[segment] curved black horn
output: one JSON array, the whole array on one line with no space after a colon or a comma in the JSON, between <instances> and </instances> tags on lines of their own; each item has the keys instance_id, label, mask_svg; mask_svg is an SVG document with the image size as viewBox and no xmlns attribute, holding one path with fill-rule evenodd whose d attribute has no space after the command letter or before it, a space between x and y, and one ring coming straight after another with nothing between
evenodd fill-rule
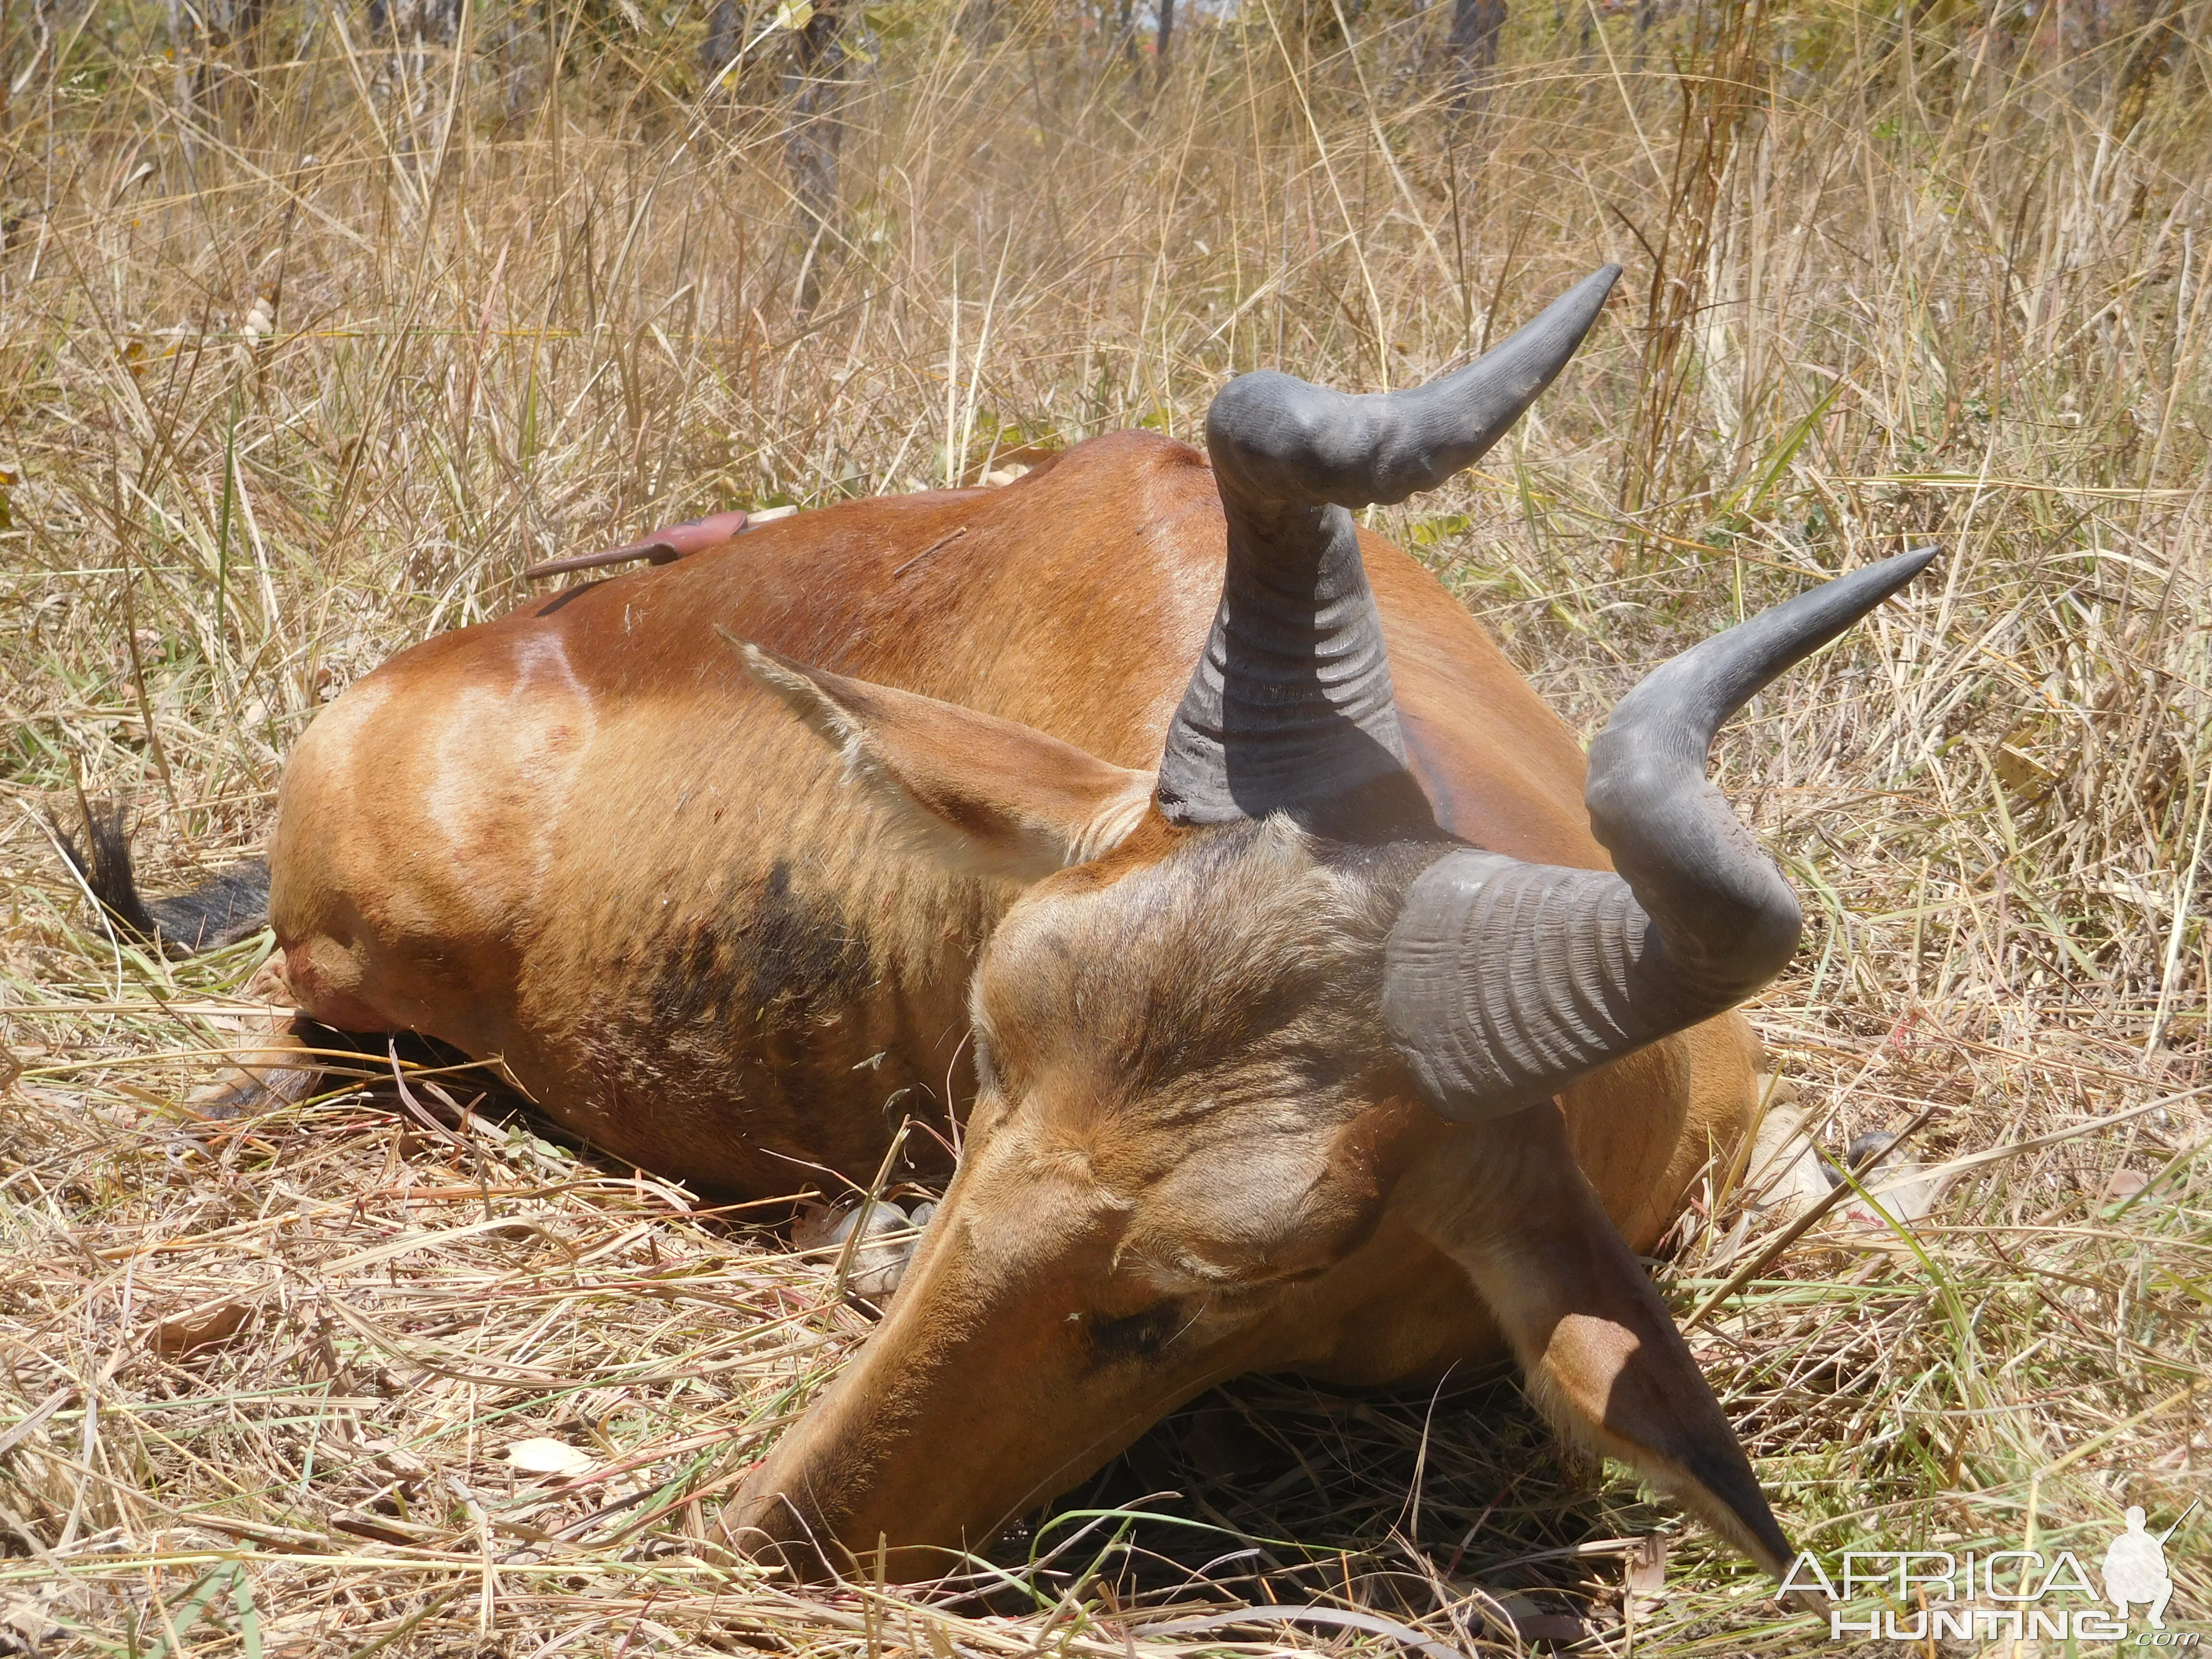
<instances>
[{"instance_id":1,"label":"curved black horn","mask_svg":"<svg viewBox=\"0 0 2212 1659\"><path fill-rule=\"evenodd\" d=\"M1461 1122L1499 1116L1538 1103L1624 1054L1735 1006L1778 974L1796 949L1802 918L1796 896L1704 774L1717 729L1765 684L1838 635L1921 572L1937 552L1930 546L1891 558L1824 585L1718 635L1659 667L1626 696L1590 748L1586 801L1596 837L1613 855L1619 874L1530 864L1474 848L1450 852L1415 879L1388 944L1382 1012L1394 1039L1436 1110Z\"/></svg>"},{"instance_id":2,"label":"curved black horn","mask_svg":"<svg viewBox=\"0 0 2212 1659\"><path fill-rule=\"evenodd\" d=\"M1399 501L1470 465L1498 440L1564 366L1594 322L1620 270L1609 264L1580 283L1506 342L1463 368L1419 389L1364 396L1341 395L1269 370L1239 376L1219 392L1207 413L1207 445L1227 521L1228 560L1220 605L1206 646L1167 734L1158 793L1163 813L1179 823L1222 823L1312 805L1406 768L1380 627L1349 507Z\"/></svg>"}]
</instances>

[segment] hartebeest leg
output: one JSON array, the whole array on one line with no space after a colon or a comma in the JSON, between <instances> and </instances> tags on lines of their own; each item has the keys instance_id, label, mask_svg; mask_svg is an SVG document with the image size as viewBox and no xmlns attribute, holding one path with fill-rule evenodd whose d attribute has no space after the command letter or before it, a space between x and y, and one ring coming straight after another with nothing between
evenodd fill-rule
<instances>
[{"instance_id":1,"label":"hartebeest leg","mask_svg":"<svg viewBox=\"0 0 2212 1659\"><path fill-rule=\"evenodd\" d=\"M847 1265L846 1287L865 1301L884 1307L896 1292L937 1206L935 1200L923 1200L909 1208L889 1200L865 1199L842 1209L805 1206L792 1229L791 1241L794 1249L815 1253L823 1260L843 1259ZM846 1244L855 1228L864 1228L862 1239L855 1247Z\"/></svg>"},{"instance_id":2,"label":"hartebeest leg","mask_svg":"<svg viewBox=\"0 0 2212 1659\"><path fill-rule=\"evenodd\" d=\"M1565 1431L1632 1467L1653 1485L1675 1497L1771 1573L1784 1575L1793 1556L1739 1442L1644 1269L1615 1229L1569 1153L1562 1116L1547 1104L1480 1127L1439 1162L1437 1184L1425 1183L1417 1224L1467 1272L1520 1360L1534 1400ZM1445 1186L1447 1164L1461 1176L1455 1187Z\"/></svg>"},{"instance_id":3,"label":"hartebeest leg","mask_svg":"<svg viewBox=\"0 0 2212 1659\"><path fill-rule=\"evenodd\" d=\"M328 1047L328 1034L304 1015L273 1017L264 1031L242 1042L232 1065L214 1080L188 1096L185 1103L194 1114L209 1118L231 1118L300 1103L319 1091L326 1071L316 1049Z\"/></svg>"},{"instance_id":4,"label":"hartebeest leg","mask_svg":"<svg viewBox=\"0 0 2212 1659\"><path fill-rule=\"evenodd\" d=\"M387 1075L387 1048L394 1038L381 1030L341 1030L303 1007L288 975L286 954L273 953L240 992L243 998L268 1004L267 1011L231 1050L231 1064L218 1076L187 1097L185 1106L202 1117L227 1119L298 1104L345 1079L362 1080ZM400 1036L402 1058L413 1058L423 1046L421 1038Z\"/></svg>"},{"instance_id":5,"label":"hartebeest leg","mask_svg":"<svg viewBox=\"0 0 2212 1659\"><path fill-rule=\"evenodd\" d=\"M234 1052L232 1063L222 1073L187 1097L185 1107L202 1117L226 1119L301 1103L317 1092L327 1069L316 1051L329 1048L329 1033L298 1007L285 974L285 957L272 953L241 989L240 996L270 1006Z\"/></svg>"}]
</instances>

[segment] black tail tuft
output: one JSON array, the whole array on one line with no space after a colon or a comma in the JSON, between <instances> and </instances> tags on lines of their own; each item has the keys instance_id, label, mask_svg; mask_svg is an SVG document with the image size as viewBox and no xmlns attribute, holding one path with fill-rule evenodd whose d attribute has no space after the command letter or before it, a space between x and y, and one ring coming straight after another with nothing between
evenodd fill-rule
<instances>
[{"instance_id":1,"label":"black tail tuft","mask_svg":"<svg viewBox=\"0 0 2212 1659\"><path fill-rule=\"evenodd\" d=\"M86 807L83 846L57 824L53 826L58 842L85 884L113 921L137 938L155 943L170 954L185 956L228 945L259 930L267 922L270 872L266 860L252 860L221 872L186 893L149 901L141 895L135 875L125 816L121 807L106 805Z\"/></svg>"}]
</instances>

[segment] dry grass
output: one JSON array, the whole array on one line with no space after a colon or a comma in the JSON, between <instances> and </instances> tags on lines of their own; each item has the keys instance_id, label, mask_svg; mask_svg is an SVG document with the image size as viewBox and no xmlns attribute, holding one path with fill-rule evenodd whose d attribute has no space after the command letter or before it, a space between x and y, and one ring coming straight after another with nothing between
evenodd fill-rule
<instances>
[{"instance_id":1,"label":"dry grass","mask_svg":"<svg viewBox=\"0 0 2212 1659\"><path fill-rule=\"evenodd\" d=\"M1822 1224L1771 1265L1741 1194L1708 1186L1662 1273L1685 1315L1743 1272L1695 1340L1791 1531L1814 1547L2101 1547L2126 1501L2166 1522L2207 1491L2212 1182L2205 1165L2208 755L2208 70L2203 0L2126 14L2052 5L2001 28L1962 7L1698 14L1658 23L1528 12L1470 126L1442 111L1440 17L1311 7L1189 27L1157 94L1070 15L890 6L852 97L842 199L807 318L771 34L714 97L690 67L701 23L585 9L471 12L459 49L385 50L342 7L278 12L242 45L166 33L151 11L15 6L0 26L15 92L0 131L0 569L7 759L0 1035L22 1070L0 1115L0 1607L47 1652L617 1654L738 1643L817 1653L1166 1655L1172 1648L1395 1646L1389 1634L1277 1622L1146 1634L1174 1613L1279 1603L1364 1608L1452 1646L1513 1650L1499 1596L1537 1589L1587 1615L1606 1651L1801 1653L1817 1638L1777 1616L1753 1577L1622 1477L1567 1464L1501 1377L1373 1399L1255 1380L1207 1397L997 1555L991 1595L793 1591L702 1565L690 1546L736 1474L865 1332L824 1262L781 1255L738 1214L474 1113L468 1078L355 1091L249 1122L195 1124L176 1103L238 1038L240 987L266 942L174 965L117 944L63 876L39 817L84 783L143 804L142 854L167 879L256 843L286 747L321 701L403 644L514 603L520 566L702 511L971 477L1002 447L1141 422L1188 435L1222 374L1267 363L1356 389L1416 381L1454 362L1606 256L1626 260L1628 296L1521 433L1455 488L1379 520L1433 561L1559 708L1583 726L1663 651L1821 572L1933 536L1943 573L1753 711L1723 769L1808 895L1812 947L1754 1012L1831 1146L1934 1108L1920 1153L1972 1163L1918 1232ZM1674 1542L1673 1583L1623 1627L1618 1541L1657 1532ZM2170 1543L2185 1619L2212 1612L2212 1522L2200 1508ZM574 1479L517 1471L507 1446L559 1437L589 1465Z\"/></svg>"}]
</instances>

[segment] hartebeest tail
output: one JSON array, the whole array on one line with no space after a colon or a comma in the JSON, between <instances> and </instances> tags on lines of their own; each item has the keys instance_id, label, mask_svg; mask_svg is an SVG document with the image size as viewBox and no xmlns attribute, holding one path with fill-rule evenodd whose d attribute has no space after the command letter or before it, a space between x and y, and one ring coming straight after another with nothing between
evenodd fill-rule
<instances>
[{"instance_id":1,"label":"hartebeest tail","mask_svg":"<svg viewBox=\"0 0 2212 1659\"><path fill-rule=\"evenodd\" d=\"M84 808L82 845L57 824L51 826L58 846L88 890L113 922L138 939L155 944L169 954L188 955L234 943L267 926L270 873L266 860L246 860L222 871L188 892L149 901L138 889L130 847L128 825L123 808L101 805Z\"/></svg>"}]
</instances>

